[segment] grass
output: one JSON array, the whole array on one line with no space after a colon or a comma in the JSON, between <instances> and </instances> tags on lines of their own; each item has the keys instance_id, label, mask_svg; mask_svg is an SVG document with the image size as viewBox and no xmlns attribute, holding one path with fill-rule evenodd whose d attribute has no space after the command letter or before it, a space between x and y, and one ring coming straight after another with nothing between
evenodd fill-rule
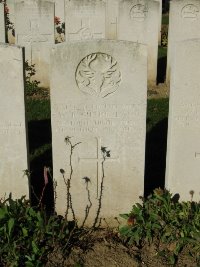
<instances>
[{"instance_id":1,"label":"grass","mask_svg":"<svg viewBox=\"0 0 200 267\"><path fill-rule=\"evenodd\" d=\"M167 57L167 47L165 47L159 46L158 49L158 59L165 57Z\"/></svg>"},{"instance_id":2,"label":"grass","mask_svg":"<svg viewBox=\"0 0 200 267\"><path fill-rule=\"evenodd\" d=\"M27 99L26 103L27 109L27 120L29 121L38 120L36 121L41 120L50 119L50 101L47 99L42 100L38 99Z\"/></svg>"},{"instance_id":3,"label":"grass","mask_svg":"<svg viewBox=\"0 0 200 267\"><path fill-rule=\"evenodd\" d=\"M164 98L162 99L152 99L148 100L147 111L147 133L148 133L160 122L168 117L168 108L169 100L168 98Z\"/></svg>"},{"instance_id":4,"label":"grass","mask_svg":"<svg viewBox=\"0 0 200 267\"><path fill-rule=\"evenodd\" d=\"M168 118L168 99L152 99L148 100L147 113L147 126L146 143L145 166L145 173L144 190L145 196L149 195L154 189L159 187L164 188L165 184L165 175L166 153L167 140Z\"/></svg>"},{"instance_id":5,"label":"grass","mask_svg":"<svg viewBox=\"0 0 200 267\"><path fill-rule=\"evenodd\" d=\"M164 25L168 25L169 23L169 14L163 14L162 19L162 24Z\"/></svg>"}]
</instances>

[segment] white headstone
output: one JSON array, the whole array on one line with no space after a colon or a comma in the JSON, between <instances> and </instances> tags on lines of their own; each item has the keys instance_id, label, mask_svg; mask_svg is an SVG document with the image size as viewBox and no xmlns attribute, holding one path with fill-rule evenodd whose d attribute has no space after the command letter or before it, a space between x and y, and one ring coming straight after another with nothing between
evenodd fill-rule
<instances>
[{"instance_id":1,"label":"white headstone","mask_svg":"<svg viewBox=\"0 0 200 267\"><path fill-rule=\"evenodd\" d=\"M73 207L79 223L84 220L86 207L89 203L86 187L87 183L83 178L87 177L91 180L88 184L92 206L86 223L91 225L97 213L101 194L102 170L102 158L101 147L107 147L111 155L106 159L104 168L105 176L103 183L103 190L100 217L114 225L114 218L130 209L134 202L138 201L138 197L143 194L144 174L145 138L146 120L147 64L146 45L124 41L98 40L96 41L74 42L58 45L52 52L51 92L52 132L54 176L58 183L57 190L56 210L60 214L64 214L66 210L66 189L60 169L65 170L66 178L69 178L70 169L69 158L70 146L65 144L65 137L70 136L72 144L82 142L73 149L72 162L73 172L70 189Z\"/></svg>"},{"instance_id":2,"label":"white headstone","mask_svg":"<svg viewBox=\"0 0 200 267\"><path fill-rule=\"evenodd\" d=\"M166 173L166 187L173 193L179 193L182 200L191 200L190 190L194 190L194 201L199 201L200 187L200 181L199 177L200 173L200 95L200 39L194 39L192 40L178 42L174 50L174 58L171 65L170 100L169 115L168 138L167 160Z\"/></svg>"},{"instance_id":3,"label":"white headstone","mask_svg":"<svg viewBox=\"0 0 200 267\"><path fill-rule=\"evenodd\" d=\"M66 0L65 5L65 10L66 10L65 14L66 18L65 22L66 28L66 41L73 40L77 40L96 39L105 38L106 10L106 4L104 1L94 0L95 1L87 0Z\"/></svg>"},{"instance_id":4,"label":"white headstone","mask_svg":"<svg viewBox=\"0 0 200 267\"><path fill-rule=\"evenodd\" d=\"M25 47L25 54L26 60L28 60L30 64L35 64L36 70L36 76L34 76L34 79L38 80L42 83L40 85L44 87L49 87L49 74L50 48L55 41L54 38L54 3L46 1L34 0L30 0L26 1L18 1L15 5L15 33L16 43L20 45Z\"/></svg>"},{"instance_id":5,"label":"white headstone","mask_svg":"<svg viewBox=\"0 0 200 267\"><path fill-rule=\"evenodd\" d=\"M157 1L145 0L136 0L130 1L126 0L122 0L119 4L119 15L118 38L120 40L125 40L147 44L148 48L148 79L149 83L155 83L157 75L157 65L158 43L158 32L159 18L160 20L159 13L159 4Z\"/></svg>"},{"instance_id":6,"label":"white headstone","mask_svg":"<svg viewBox=\"0 0 200 267\"><path fill-rule=\"evenodd\" d=\"M174 51L175 43L181 41L196 38L200 38L200 1L198 0L174 0L170 2L169 24L168 45L167 68L167 76L166 80L168 84L170 80L170 76L171 62L175 56Z\"/></svg>"},{"instance_id":7,"label":"white headstone","mask_svg":"<svg viewBox=\"0 0 200 267\"><path fill-rule=\"evenodd\" d=\"M29 198L28 180L26 176L23 176L23 170L28 169L27 150L27 138L26 131L25 112L24 89L23 54L22 48L15 46L11 46L0 43L0 64L2 66L0 73L0 112L1 116L0 125L0 181L0 193L1 197L8 196L11 191L13 198L19 198L25 194Z\"/></svg>"},{"instance_id":8,"label":"white headstone","mask_svg":"<svg viewBox=\"0 0 200 267\"><path fill-rule=\"evenodd\" d=\"M4 42L5 44L5 24L4 9L4 4L2 3L0 3L0 42Z\"/></svg>"}]
</instances>

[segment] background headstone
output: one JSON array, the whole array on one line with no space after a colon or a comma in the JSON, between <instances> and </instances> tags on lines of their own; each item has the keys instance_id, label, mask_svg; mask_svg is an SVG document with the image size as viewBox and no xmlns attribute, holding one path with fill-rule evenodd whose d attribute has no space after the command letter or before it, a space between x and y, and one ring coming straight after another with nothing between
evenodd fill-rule
<instances>
[{"instance_id":1,"label":"background headstone","mask_svg":"<svg viewBox=\"0 0 200 267\"><path fill-rule=\"evenodd\" d=\"M74 40L78 40L95 39L105 38L106 10L106 2L97 0L92 1L88 0L66 0L65 5L65 17L66 17L65 21L66 29L66 41Z\"/></svg>"},{"instance_id":2,"label":"background headstone","mask_svg":"<svg viewBox=\"0 0 200 267\"><path fill-rule=\"evenodd\" d=\"M157 1L145 0L135 0L131 1L127 0L122 0L119 4L119 15L118 38L120 40L125 40L147 44L148 50L148 82L155 84L157 75L157 65L158 43L158 27L160 18L159 11L159 4Z\"/></svg>"},{"instance_id":3,"label":"background headstone","mask_svg":"<svg viewBox=\"0 0 200 267\"><path fill-rule=\"evenodd\" d=\"M68 135L73 144L81 142L73 151L72 161L73 169L73 176L71 180L71 192L73 208L80 223L84 219L86 206L89 205L85 176L91 180L88 184L92 207L86 224L91 224L96 216L103 172L101 166L102 160L101 147L107 147L110 151L110 156L105 163L105 176L103 188L102 205L100 217L106 218L107 222L114 224L114 217L130 209L134 202L138 201L138 197L143 194L144 174L145 137L146 121L147 64L146 45L124 41L99 40L97 41L74 42L59 45L52 51L51 74L51 97L52 131L54 177L58 182L57 191L56 209L59 214L64 214L66 209L66 189L60 169L65 171L65 177L69 178L70 167L69 162L69 145L65 145L65 139Z\"/></svg>"},{"instance_id":4,"label":"background headstone","mask_svg":"<svg viewBox=\"0 0 200 267\"><path fill-rule=\"evenodd\" d=\"M0 73L0 112L1 116L0 125L0 181L0 193L1 197L8 196L11 191L13 198L20 198L24 195L29 196L28 178L23 175L23 170L28 169L27 142L25 114L24 87L23 51L22 48L15 46L11 46L0 43L0 64L2 66Z\"/></svg>"},{"instance_id":5,"label":"background headstone","mask_svg":"<svg viewBox=\"0 0 200 267\"><path fill-rule=\"evenodd\" d=\"M16 43L20 45L25 47L25 57L27 61L31 64L35 64L36 72L36 76L34 76L34 79L38 80L42 83L40 85L44 87L49 87L49 70L50 52L50 48L55 41L54 38L54 16L55 12L54 7L54 3L46 1L34 0L27 1L20 1L16 2L15 7L15 35Z\"/></svg>"},{"instance_id":6,"label":"background headstone","mask_svg":"<svg viewBox=\"0 0 200 267\"><path fill-rule=\"evenodd\" d=\"M111 39L116 40L118 37L118 27L119 11L119 0L107 0L106 3L106 39Z\"/></svg>"},{"instance_id":7,"label":"background headstone","mask_svg":"<svg viewBox=\"0 0 200 267\"><path fill-rule=\"evenodd\" d=\"M168 44L167 67L167 76L166 80L168 84L170 80L170 76L171 62L175 55L174 56L174 51L175 43L181 41L189 39L198 38L200 38L200 1L198 0L172 0L170 2L169 25Z\"/></svg>"},{"instance_id":8,"label":"background headstone","mask_svg":"<svg viewBox=\"0 0 200 267\"><path fill-rule=\"evenodd\" d=\"M0 42L4 42L5 44L5 24L4 9L4 4L0 3Z\"/></svg>"},{"instance_id":9,"label":"background headstone","mask_svg":"<svg viewBox=\"0 0 200 267\"><path fill-rule=\"evenodd\" d=\"M174 57L171 66L170 99L169 114L168 139L167 157L166 176L166 187L173 193L179 193L182 200L191 200L190 190L194 190L194 201L199 201L200 185L200 123L200 60L199 62L200 54L200 39L196 40L192 40L178 42L174 50Z\"/></svg>"}]
</instances>

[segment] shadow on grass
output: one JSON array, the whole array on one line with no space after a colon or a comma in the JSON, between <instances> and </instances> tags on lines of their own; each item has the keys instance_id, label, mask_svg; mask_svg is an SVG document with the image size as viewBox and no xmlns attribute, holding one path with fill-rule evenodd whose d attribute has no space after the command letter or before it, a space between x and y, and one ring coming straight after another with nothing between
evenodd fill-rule
<instances>
[{"instance_id":1,"label":"shadow on grass","mask_svg":"<svg viewBox=\"0 0 200 267\"><path fill-rule=\"evenodd\" d=\"M146 138L146 146L145 169L144 192L144 196L147 197L154 189L159 187L164 188L165 184L165 173L166 159L167 137L168 122L167 118L165 118L154 126L151 130L151 131L147 133Z\"/></svg>"},{"instance_id":2,"label":"shadow on grass","mask_svg":"<svg viewBox=\"0 0 200 267\"><path fill-rule=\"evenodd\" d=\"M158 59L157 70L157 84L162 83L164 83L166 78L166 74L167 60L167 56L163 56L165 57L161 57Z\"/></svg>"},{"instance_id":3,"label":"shadow on grass","mask_svg":"<svg viewBox=\"0 0 200 267\"><path fill-rule=\"evenodd\" d=\"M51 124L50 119L48 120L29 121L28 126L29 146L31 161L30 160L31 182L31 201L33 206L38 205L38 199L40 198L44 185L44 166L50 167L52 171L52 152L51 145L46 145L51 143ZM53 183L52 178L48 176L49 181L44 192L44 196L43 197L42 202L46 209L47 213L51 213L54 208L54 204ZM39 151L36 150L39 149Z\"/></svg>"},{"instance_id":4,"label":"shadow on grass","mask_svg":"<svg viewBox=\"0 0 200 267\"><path fill-rule=\"evenodd\" d=\"M35 149L39 148L45 144L47 144L51 143L51 123L50 119L46 119L48 120L44 120L30 121L28 123L28 131L29 145L29 149L31 155Z\"/></svg>"}]
</instances>

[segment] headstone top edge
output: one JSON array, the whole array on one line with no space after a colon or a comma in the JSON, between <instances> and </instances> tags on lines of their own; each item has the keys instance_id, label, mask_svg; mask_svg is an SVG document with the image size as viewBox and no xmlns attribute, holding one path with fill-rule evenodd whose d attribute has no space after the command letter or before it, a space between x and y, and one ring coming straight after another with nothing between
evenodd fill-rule
<instances>
[{"instance_id":1,"label":"headstone top edge","mask_svg":"<svg viewBox=\"0 0 200 267\"><path fill-rule=\"evenodd\" d=\"M17 49L21 49L25 48L22 46L18 46L20 45L6 43L0 42L0 46L3 47L9 47L10 48L11 47Z\"/></svg>"},{"instance_id":2,"label":"headstone top edge","mask_svg":"<svg viewBox=\"0 0 200 267\"><path fill-rule=\"evenodd\" d=\"M87 39L89 40L76 40L78 41L71 40L66 42L60 43L55 45L55 47L60 47L69 45L74 44L78 44L95 43L111 43L128 44L132 45L131 44L140 46L147 47L147 44L143 43L135 42L124 40L118 40L102 39L95 39L91 40Z\"/></svg>"},{"instance_id":3,"label":"headstone top edge","mask_svg":"<svg viewBox=\"0 0 200 267\"><path fill-rule=\"evenodd\" d=\"M200 38L193 38L191 39L186 39L181 41L177 41L175 42L175 46L178 46L176 45L180 46L181 44L194 43L195 42L196 43L200 43Z\"/></svg>"}]
</instances>

